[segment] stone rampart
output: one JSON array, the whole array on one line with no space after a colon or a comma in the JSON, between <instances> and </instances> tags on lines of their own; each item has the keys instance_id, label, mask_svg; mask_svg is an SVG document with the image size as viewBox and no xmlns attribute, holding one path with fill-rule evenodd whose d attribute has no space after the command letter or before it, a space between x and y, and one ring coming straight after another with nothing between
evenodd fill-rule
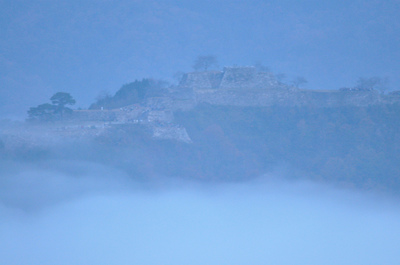
<instances>
[{"instance_id":1,"label":"stone rampart","mask_svg":"<svg viewBox=\"0 0 400 265\"><path fill-rule=\"evenodd\" d=\"M215 105L246 106L300 106L323 107L356 106L363 106L374 105L386 102L382 96L378 92L374 91L343 92L339 91L315 91L282 89L262 90L252 89L254 90L222 90L211 93L196 93L196 99L198 103L207 103Z\"/></svg>"},{"instance_id":2,"label":"stone rampart","mask_svg":"<svg viewBox=\"0 0 400 265\"><path fill-rule=\"evenodd\" d=\"M192 143L192 141L184 127L175 126L171 126L165 127L154 127L153 130L153 137L158 139L175 140L180 141L186 143Z\"/></svg>"},{"instance_id":3,"label":"stone rampart","mask_svg":"<svg viewBox=\"0 0 400 265\"><path fill-rule=\"evenodd\" d=\"M262 72L257 72L256 67L225 67L223 73L223 77L220 84L219 89L261 89L270 88L279 85L272 73Z\"/></svg>"},{"instance_id":4,"label":"stone rampart","mask_svg":"<svg viewBox=\"0 0 400 265\"><path fill-rule=\"evenodd\" d=\"M188 73L184 75L179 85L180 87L187 88L191 88L195 90L212 89L218 89L220 85L221 79L222 81L223 72L217 71L209 71L205 72L200 72Z\"/></svg>"},{"instance_id":5,"label":"stone rampart","mask_svg":"<svg viewBox=\"0 0 400 265\"><path fill-rule=\"evenodd\" d=\"M74 110L74 111L70 119L74 121L101 121L108 122L117 120L118 112L120 112L120 110Z\"/></svg>"},{"instance_id":6,"label":"stone rampart","mask_svg":"<svg viewBox=\"0 0 400 265\"><path fill-rule=\"evenodd\" d=\"M88 121L134 123L140 120L151 122L162 122L169 123L173 121L173 113L178 110L190 110L199 103L207 103L215 105L236 106L289 106L331 107L350 106L364 106L380 104L392 104L400 101L399 92L392 95L381 95L377 91L363 90L313 90L299 89L279 83L271 72L258 72L255 67L225 67L223 71L198 72L185 74L178 87L172 88L163 96L146 98L144 102L113 110L91 110L73 111L72 120L81 121Z\"/></svg>"},{"instance_id":7,"label":"stone rampart","mask_svg":"<svg viewBox=\"0 0 400 265\"><path fill-rule=\"evenodd\" d=\"M247 67L225 67L223 71L195 72L185 74L180 82L179 87L186 89L190 89L194 91L210 91L224 89L258 89L275 87L279 85L273 74L268 72L258 72L256 68L252 66Z\"/></svg>"}]
</instances>

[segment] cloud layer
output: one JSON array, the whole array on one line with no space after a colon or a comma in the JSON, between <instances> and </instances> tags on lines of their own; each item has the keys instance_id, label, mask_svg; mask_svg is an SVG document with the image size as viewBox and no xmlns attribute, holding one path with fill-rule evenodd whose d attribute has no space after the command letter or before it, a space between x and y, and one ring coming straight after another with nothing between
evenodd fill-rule
<instances>
[{"instance_id":1,"label":"cloud layer","mask_svg":"<svg viewBox=\"0 0 400 265\"><path fill-rule=\"evenodd\" d=\"M171 183L156 188L146 189L128 180L118 172L92 165L93 169L81 175L46 171L24 172L25 176L8 182L8 195L2 192L0 208L0 248L2 252L0 263L5 264L207 264L399 264L398 247L400 241L400 210L392 199L350 191L339 190L304 182L288 183L266 180L249 183L222 185L202 185L190 183Z\"/></svg>"}]
</instances>

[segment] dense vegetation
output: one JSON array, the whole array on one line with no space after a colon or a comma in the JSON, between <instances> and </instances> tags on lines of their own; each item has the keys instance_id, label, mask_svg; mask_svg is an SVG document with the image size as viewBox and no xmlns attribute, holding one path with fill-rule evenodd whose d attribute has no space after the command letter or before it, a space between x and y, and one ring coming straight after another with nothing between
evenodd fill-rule
<instances>
[{"instance_id":1,"label":"dense vegetation","mask_svg":"<svg viewBox=\"0 0 400 265\"><path fill-rule=\"evenodd\" d=\"M74 98L68 93L64 92L59 92L55 94L50 98L52 103L47 103L41 104L36 107L31 107L27 112L29 117L28 120L31 121L41 121L39 122L47 121L45 122L58 120L63 118L67 115L72 113L72 109L65 106L68 105L74 105L76 102Z\"/></svg>"},{"instance_id":2,"label":"dense vegetation","mask_svg":"<svg viewBox=\"0 0 400 265\"><path fill-rule=\"evenodd\" d=\"M205 105L200 105L195 109L175 114L176 122L185 126L194 143L189 144L168 140L153 140L148 127L140 125L119 125L91 141L74 145L68 144L62 148L42 149L25 148L14 155L26 159L34 156L36 161L56 158L85 160L97 162L120 168L140 180L153 180L161 176L169 176L210 181L235 181L249 179L265 173L290 178L304 178L354 187L400 191L400 106L396 105L381 105L365 107L317 108L305 107L228 107Z\"/></svg>"},{"instance_id":3,"label":"dense vegetation","mask_svg":"<svg viewBox=\"0 0 400 265\"><path fill-rule=\"evenodd\" d=\"M140 81L136 80L133 82L124 85L116 92L114 96L107 94L100 96L88 109L113 109L127 106L133 104L141 103L146 98L152 96L157 96L161 95L165 92L166 82L159 80L145 78Z\"/></svg>"},{"instance_id":4,"label":"dense vegetation","mask_svg":"<svg viewBox=\"0 0 400 265\"><path fill-rule=\"evenodd\" d=\"M194 111L178 114L178 120L185 125L189 133L198 146L210 146L207 158L217 166L228 162L229 166L236 167L242 163L251 164L250 168L255 173L276 169L280 165L280 170L288 176L295 177L297 176L311 178L315 180L327 180L347 185L370 187L400 188L400 122L399 118L400 110L400 105L385 105L365 107L321 108L287 108L283 107L257 108L218 107L203 105Z\"/></svg>"}]
</instances>

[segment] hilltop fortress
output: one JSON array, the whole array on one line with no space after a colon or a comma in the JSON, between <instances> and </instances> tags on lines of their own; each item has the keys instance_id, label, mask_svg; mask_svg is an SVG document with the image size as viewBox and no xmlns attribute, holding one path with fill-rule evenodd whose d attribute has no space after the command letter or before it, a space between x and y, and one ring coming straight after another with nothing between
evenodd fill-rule
<instances>
[{"instance_id":1,"label":"hilltop fortress","mask_svg":"<svg viewBox=\"0 0 400 265\"><path fill-rule=\"evenodd\" d=\"M374 90L353 89L331 90L317 90L301 89L279 82L272 73L264 72L257 72L256 67L226 67L223 71L207 72L197 72L185 74L180 83L178 89L192 91L193 97L197 104L203 102L216 105L249 106L301 106L324 107L355 106L365 106L384 103L389 103L394 100L397 101L395 97L384 97Z\"/></svg>"},{"instance_id":2,"label":"hilltop fortress","mask_svg":"<svg viewBox=\"0 0 400 265\"><path fill-rule=\"evenodd\" d=\"M52 143L52 139L72 139L83 139L116 133L134 128L142 129L155 139L164 139L177 141L185 143L191 143L192 139L183 126L176 121L175 116L178 111L189 111L202 104L221 106L254 107L296 107L331 108L351 106L360 107L385 104L395 104L400 102L400 92L398 91L384 95L375 90L365 89L361 87L335 90L318 90L302 89L278 81L272 73L266 72L260 72L254 67L227 67L220 71L193 72L184 74L179 84L175 86L159 89L148 94L135 104L108 109L99 105L97 109L81 110L74 110L72 115L66 116L61 120L33 124L28 128L7 132L3 130L3 134L7 134L6 146L25 145L44 145ZM34 133L36 125L38 133ZM130 91L134 93L138 91Z\"/></svg>"},{"instance_id":3,"label":"hilltop fortress","mask_svg":"<svg viewBox=\"0 0 400 265\"><path fill-rule=\"evenodd\" d=\"M389 95L382 95L378 91L359 88L334 90L316 90L302 89L278 81L276 77L270 72L260 72L254 67L226 67L221 71L192 72L184 74L179 85L167 88L157 95L147 97L140 103L109 110L101 108L96 110L75 110L69 122L76 127L79 123L81 128L87 128L103 130L110 126L128 124L137 124L144 125L151 129L155 138L166 139L174 139L189 143L191 140L184 127L174 123L174 112L191 110L199 104L207 104L225 106L258 107L278 106L287 107L329 107L356 106L360 107L381 104L391 104L400 101L400 97L397 92Z\"/></svg>"},{"instance_id":4,"label":"hilltop fortress","mask_svg":"<svg viewBox=\"0 0 400 265\"><path fill-rule=\"evenodd\" d=\"M184 74L181 80L177 86L166 88L156 96L148 96L141 103L122 107L119 109L136 113L138 109L147 111L162 110L174 111L191 109L201 103L206 103L214 105L231 106L252 106L256 107L279 106L285 106L289 107L294 106L329 107L352 106L366 106L380 104L390 104L395 102L399 102L400 98L398 94L384 95L375 90L362 88L351 88L336 90L320 90L302 89L278 81L274 74L267 72L261 72L257 71L256 67L250 66L246 67L226 67L221 71L215 71L193 72Z\"/></svg>"}]
</instances>

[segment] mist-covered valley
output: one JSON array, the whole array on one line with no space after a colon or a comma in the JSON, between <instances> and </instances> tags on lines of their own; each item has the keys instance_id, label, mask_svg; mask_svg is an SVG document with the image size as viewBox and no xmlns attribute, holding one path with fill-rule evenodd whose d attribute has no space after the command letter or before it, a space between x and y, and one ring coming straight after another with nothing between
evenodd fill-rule
<instances>
[{"instance_id":1,"label":"mist-covered valley","mask_svg":"<svg viewBox=\"0 0 400 265\"><path fill-rule=\"evenodd\" d=\"M399 175L400 141L398 115L400 111L398 104L385 104L366 106L318 107L293 107L281 106L259 107L221 106L201 104L192 109L174 111L174 122L111 123L105 127L88 126L73 120L33 123L5 123L2 127L0 154L2 167L1 172L5 174L19 168L57 169L61 165L58 161L72 165L60 167L79 170L85 170L78 163L94 163L119 170L133 179L151 185L164 178L191 180L203 182L226 182L247 181L265 174L278 174L284 179L304 179L340 187L379 191L398 194L400 188ZM187 141L178 135L155 134L160 128L184 130Z\"/></svg>"},{"instance_id":2,"label":"mist-covered valley","mask_svg":"<svg viewBox=\"0 0 400 265\"><path fill-rule=\"evenodd\" d=\"M111 263L172 264L266 264L355 264L398 264L397 246L400 234L400 220L398 174L398 105L332 108L254 107L215 106L204 104L187 111L179 111L174 114L174 120L186 129L191 139L190 143L172 139L159 139L154 137L150 126L142 124L116 124L99 132L94 128L80 129L78 134L55 130L61 121L50 123L6 123L2 134L0 200L1 263L10 264L107 264Z\"/></svg>"},{"instance_id":3,"label":"mist-covered valley","mask_svg":"<svg viewBox=\"0 0 400 265\"><path fill-rule=\"evenodd\" d=\"M26 169L13 176L2 176L0 204L1 264L108 264L112 263L125 264L205 264L263 264L267 263L282 264L352 264L356 263L371 264L395 264L399 263L397 246L400 234L398 199L378 194L339 189L306 181L281 181L278 176L266 175L256 180L243 183L231 183L207 184L188 181L164 181L163 185L144 187L119 171L95 164L74 164L85 168L85 172L72 172L68 169L60 170L36 170Z\"/></svg>"},{"instance_id":4,"label":"mist-covered valley","mask_svg":"<svg viewBox=\"0 0 400 265\"><path fill-rule=\"evenodd\" d=\"M279 0L227 1L223 0L203 1L65 1L0 1L0 264L347 264L399 264L400 224L400 110L399 69L400 3L394 0L306 1Z\"/></svg>"}]
</instances>

